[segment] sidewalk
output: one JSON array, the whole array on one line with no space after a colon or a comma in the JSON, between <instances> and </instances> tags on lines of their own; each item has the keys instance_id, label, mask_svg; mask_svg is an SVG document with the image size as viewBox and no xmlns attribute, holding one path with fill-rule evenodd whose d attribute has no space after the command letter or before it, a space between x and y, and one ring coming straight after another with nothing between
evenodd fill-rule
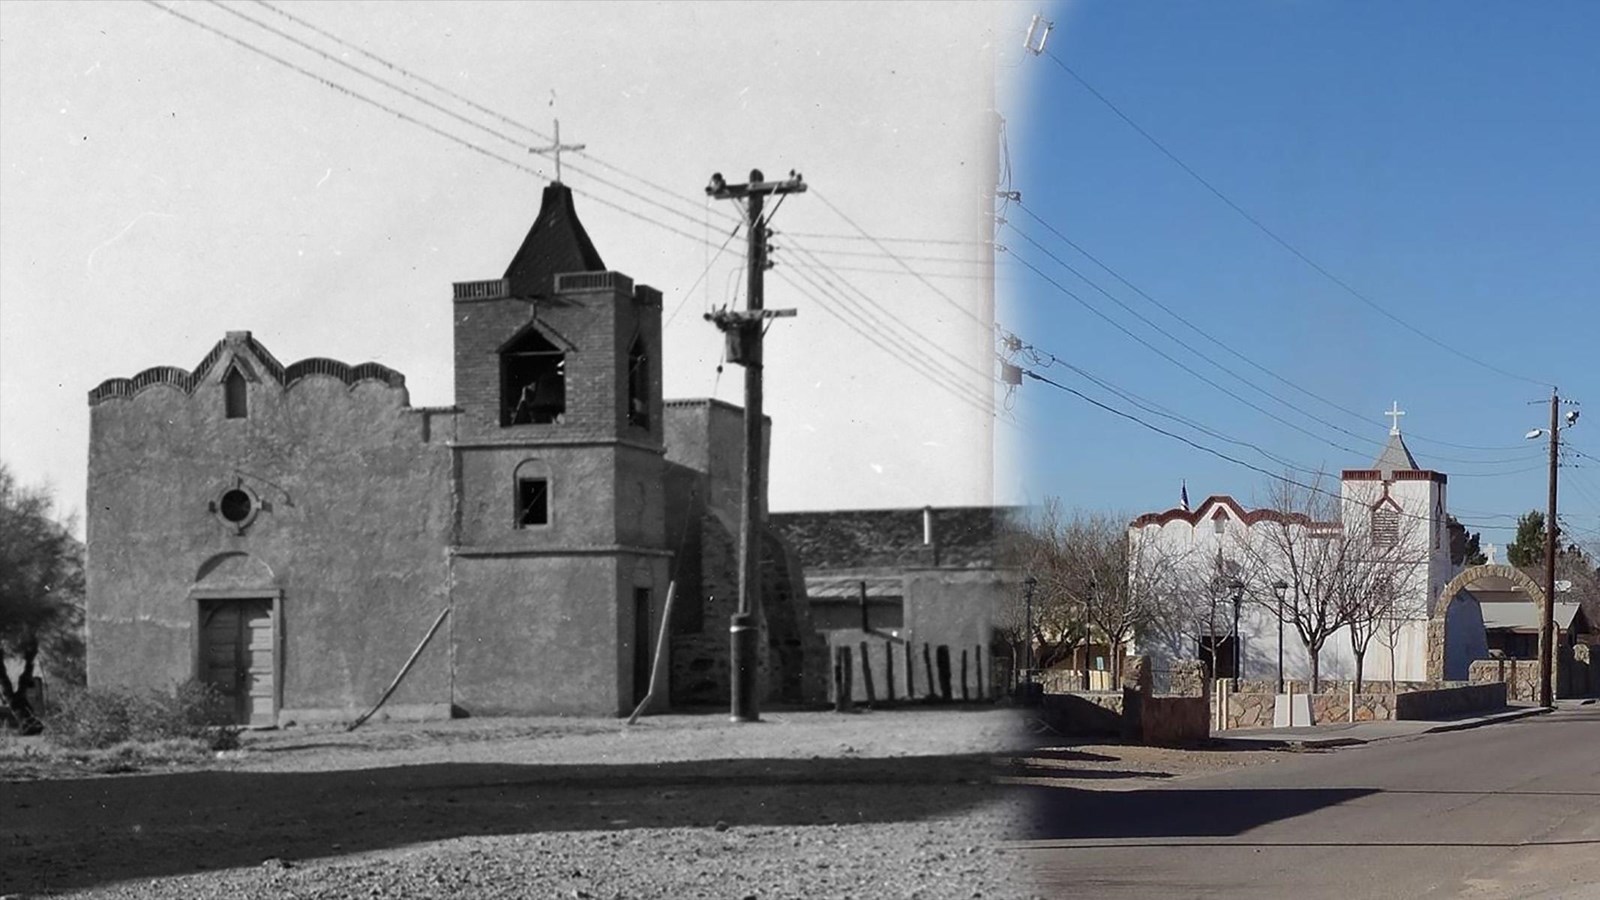
<instances>
[{"instance_id":1,"label":"sidewalk","mask_svg":"<svg viewBox=\"0 0 1600 900\"><path fill-rule=\"evenodd\" d=\"M1433 720L1391 720L1289 727L1236 729L1212 732L1211 738L1236 749L1267 749L1337 747L1408 736L1461 730L1520 719L1549 712L1545 707L1513 707L1499 711ZM1559 707L1573 701L1561 701Z\"/></svg>"}]
</instances>

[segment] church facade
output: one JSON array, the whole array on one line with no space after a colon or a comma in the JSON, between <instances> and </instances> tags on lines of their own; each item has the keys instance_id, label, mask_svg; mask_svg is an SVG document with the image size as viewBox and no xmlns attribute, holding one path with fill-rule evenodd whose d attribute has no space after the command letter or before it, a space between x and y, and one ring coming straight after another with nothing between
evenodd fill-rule
<instances>
[{"instance_id":1,"label":"church facade","mask_svg":"<svg viewBox=\"0 0 1600 900\"><path fill-rule=\"evenodd\" d=\"M1284 678L1301 681L1311 676L1309 655L1293 624L1280 629L1280 604L1295 604L1295 592L1329 591L1306 583L1323 576L1366 580L1365 591L1381 583L1392 596L1383 613L1370 622L1362 669L1364 679L1421 682L1430 678L1430 641L1440 642L1445 679L1464 680L1471 660L1488 656L1477 609L1452 610L1449 635L1429 635L1440 594L1460 567L1452 562L1447 507L1448 475L1419 466L1396 425L1381 453L1369 467L1341 471L1338 495L1320 506L1326 513L1318 518L1299 509L1249 508L1228 495L1212 495L1191 510L1187 506L1139 516L1129 526L1131 558L1148 568L1170 567L1182 570L1187 614L1145 636L1140 649L1160 659L1199 658L1212 662L1220 675L1274 681L1282 658ZM1355 674L1355 653L1348 625L1333 630L1318 656L1319 674L1323 679L1348 679ZM1340 552L1367 554L1368 561L1323 563L1317 544L1336 545L1348 538ZM1319 566L1339 574L1328 576L1313 570ZM1234 595L1240 599L1235 627ZM1282 600L1273 585L1283 584Z\"/></svg>"},{"instance_id":2,"label":"church facade","mask_svg":"<svg viewBox=\"0 0 1600 900\"><path fill-rule=\"evenodd\" d=\"M645 695L670 579L710 583L732 561L725 539L730 472L725 449L708 454L742 412L711 401L663 402L661 293L606 268L574 211L571 192L558 182L546 187L539 215L503 277L454 285L455 405L428 409L410 406L403 376L383 366L311 359L284 366L249 332L229 332L193 370L161 367L104 382L90 392L87 603L90 684L159 687L198 678L216 685L234 700L239 721L260 724L346 719L372 705L411 660L385 711L397 717L497 714L619 714ZM767 615L768 694L796 683L807 631L801 598ZM700 687L708 697L727 684L726 659L701 666ZM726 617L705 616L705 654L726 643ZM710 536L711 551L677 556L689 533ZM677 456L665 445L669 432L682 439Z\"/></svg>"}]
</instances>

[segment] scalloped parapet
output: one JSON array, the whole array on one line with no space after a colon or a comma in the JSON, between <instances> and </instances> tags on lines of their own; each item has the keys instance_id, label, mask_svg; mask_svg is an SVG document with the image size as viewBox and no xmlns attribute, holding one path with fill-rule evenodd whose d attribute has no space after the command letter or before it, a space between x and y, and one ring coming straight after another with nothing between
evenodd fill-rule
<instances>
[{"instance_id":1,"label":"scalloped parapet","mask_svg":"<svg viewBox=\"0 0 1600 900\"><path fill-rule=\"evenodd\" d=\"M286 389L308 376L325 375L339 379L349 387L363 381L378 381L392 388L405 388L405 375L375 362L365 362L353 366L334 359L315 357L302 360L285 367L248 332L238 332L217 343L193 371L171 366L159 366L146 369L131 378L114 378L105 380L87 393L90 407L110 399L129 399L149 387L168 384L190 395L223 356L230 342L246 349L266 373Z\"/></svg>"}]
</instances>

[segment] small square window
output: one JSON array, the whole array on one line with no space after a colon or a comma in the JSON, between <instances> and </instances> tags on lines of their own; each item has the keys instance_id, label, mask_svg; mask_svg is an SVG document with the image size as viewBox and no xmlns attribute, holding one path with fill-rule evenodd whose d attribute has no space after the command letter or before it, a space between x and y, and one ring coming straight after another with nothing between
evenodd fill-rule
<instances>
[{"instance_id":1,"label":"small square window","mask_svg":"<svg viewBox=\"0 0 1600 900\"><path fill-rule=\"evenodd\" d=\"M543 478L520 478L517 483L516 528L549 525L549 499L548 480Z\"/></svg>"}]
</instances>

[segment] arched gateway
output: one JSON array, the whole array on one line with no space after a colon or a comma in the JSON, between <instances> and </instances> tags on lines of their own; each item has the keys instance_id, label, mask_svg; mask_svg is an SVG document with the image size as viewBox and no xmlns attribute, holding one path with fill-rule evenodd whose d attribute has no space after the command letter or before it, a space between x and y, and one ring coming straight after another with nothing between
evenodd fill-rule
<instances>
[{"instance_id":1,"label":"arched gateway","mask_svg":"<svg viewBox=\"0 0 1600 900\"><path fill-rule=\"evenodd\" d=\"M1487 658L1487 645L1483 632L1481 611L1474 606L1469 612L1456 602L1460 591L1481 580L1493 577L1505 579L1524 591L1532 603L1541 608L1546 594L1535 582L1515 567L1507 565L1480 565L1467 568L1452 579L1442 590L1431 613L1428 632L1428 651L1427 674L1430 681L1466 680L1468 667L1474 659ZM1468 617L1477 621L1469 621L1461 617Z\"/></svg>"}]
</instances>

